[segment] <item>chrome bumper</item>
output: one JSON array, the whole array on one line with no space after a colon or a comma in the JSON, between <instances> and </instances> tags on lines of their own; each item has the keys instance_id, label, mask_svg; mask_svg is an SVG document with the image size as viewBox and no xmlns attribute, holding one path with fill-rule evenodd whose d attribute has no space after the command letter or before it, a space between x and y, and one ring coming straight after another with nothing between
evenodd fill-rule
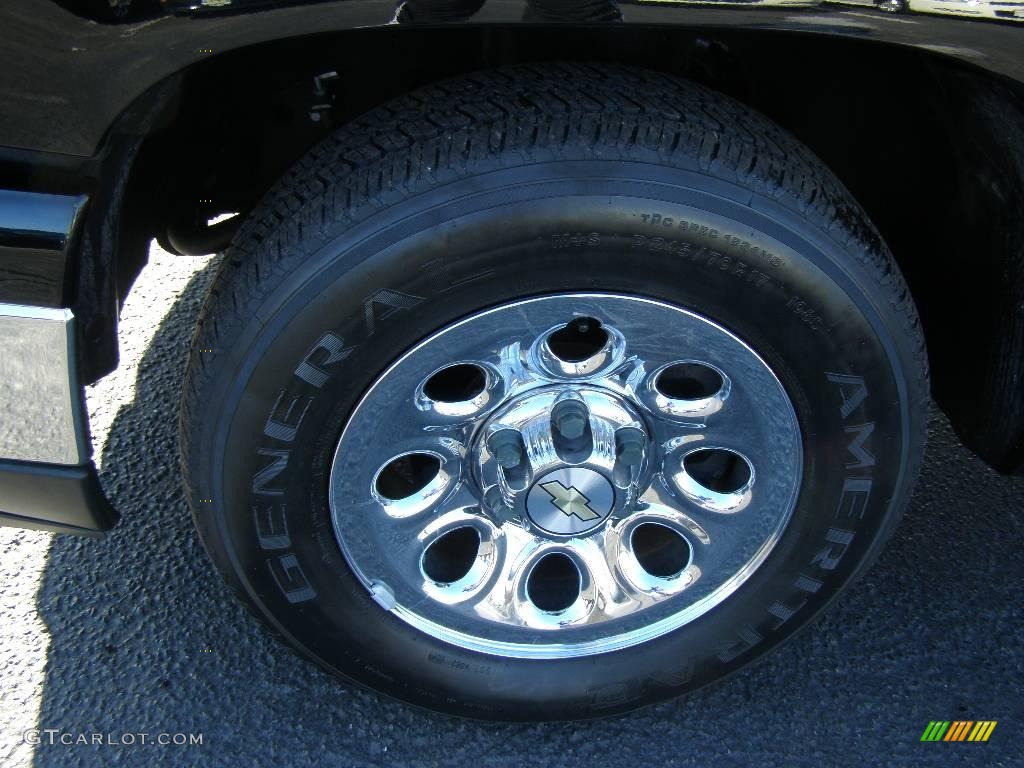
<instances>
[{"instance_id":1,"label":"chrome bumper","mask_svg":"<svg viewBox=\"0 0 1024 768\"><path fill-rule=\"evenodd\" d=\"M68 276L74 273L70 248L85 205L85 197L38 194L0 189L0 524L90 535L112 528L118 518L101 490L93 463L83 391L77 370L75 319L71 310L63 307Z\"/></svg>"},{"instance_id":2,"label":"chrome bumper","mask_svg":"<svg viewBox=\"0 0 1024 768\"><path fill-rule=\"evenodd\" d=\"M77 465L89 460L86 423L82 401L82 391L75 374L73 346L73 316L71 310L0 304L0 459Z\"/></svg>"}]
</instances>

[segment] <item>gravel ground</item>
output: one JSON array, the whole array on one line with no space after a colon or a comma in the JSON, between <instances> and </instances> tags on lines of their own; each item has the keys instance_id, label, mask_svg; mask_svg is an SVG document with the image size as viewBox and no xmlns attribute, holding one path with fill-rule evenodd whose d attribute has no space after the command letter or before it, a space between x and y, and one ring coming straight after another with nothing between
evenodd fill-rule
<instances>
[{"instance_id":1,"label":"gravel ground","mask_svg":"<svg viewBox=\"0 0 1024 768\"><path fill-rule=\"evenodd\" d=\"M124 519L113 533L100 542L0 528L0 761L2 765L402 766L612 766L641 761L652 766L1021 765L1024 760L1024 672L1021 547L1024 542L1024 482L996 476L959 445L944 418L936 414L921 485L905 520L873 569L821 622L754 667L692 696L619 718L582 724L498 725L461 721L423 712L334 681L271 639L219 584L193 532L176 467L176 414L180 381L192 325L215 266L212 260L172 257L155 249L123 312L121 368L89 391L89 405L102 482ZM25 730L50 728L69 733L202 733L202 746L46 745L24 743ZM988 744L922 744L917 739L932 719L998 719Z\"/></svg>"}]
</instances>

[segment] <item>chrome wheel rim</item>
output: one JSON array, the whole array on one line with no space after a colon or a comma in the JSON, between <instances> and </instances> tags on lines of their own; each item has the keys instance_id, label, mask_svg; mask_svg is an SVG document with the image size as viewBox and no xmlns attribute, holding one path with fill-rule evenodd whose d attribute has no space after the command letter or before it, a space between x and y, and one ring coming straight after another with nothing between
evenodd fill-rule
<instances>
[{"instance_id":1,"label":"chrome wheel rim","mask_svg":"<svg viewBox=\"0 0 1024 768\"><path fill-rule=\"evenodd\" d=\"M607 652L649 641L694 620L730 596L764 561L789 522L801 482L802 446L795 411L780 381L754 350L722 326L692 312L660 302L626 295L566 294L529 299L487 310L440 330L401 357L377 379L353 411L339 441L331 466L329 495L334 532L348 564L382 609L435 638L470 650L520 658L563 658Z\"/></svg>"}]
</instances>

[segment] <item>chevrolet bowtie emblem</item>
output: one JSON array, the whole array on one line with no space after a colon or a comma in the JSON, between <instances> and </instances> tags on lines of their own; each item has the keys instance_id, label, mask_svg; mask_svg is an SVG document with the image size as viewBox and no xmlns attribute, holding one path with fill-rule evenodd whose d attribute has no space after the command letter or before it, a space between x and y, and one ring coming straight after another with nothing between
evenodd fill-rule
<instances>
[{"instance_id":1,"label":"chevrolet bowtie emblem","mask_svg":"<svg viewBox=\"0 0 1024 768\"><path fill-rule=\"evenodd\" d=\"M548 481L539 486L552 497L552 502L561 512L570 517L575 516L584 521L596 520L600 515L589 506L589 500L584 494L574 487L567 488L558 480Z\"/></svg>"}]
</instances>

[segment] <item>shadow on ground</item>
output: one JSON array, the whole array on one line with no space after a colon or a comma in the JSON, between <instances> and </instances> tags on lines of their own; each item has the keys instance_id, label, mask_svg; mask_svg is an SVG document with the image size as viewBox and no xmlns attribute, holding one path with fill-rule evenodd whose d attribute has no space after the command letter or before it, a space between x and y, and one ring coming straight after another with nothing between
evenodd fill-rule
<instances>
[{"instance_id":1,"label":"shadow on ground","mask_svg":"<svg viewBox=\"0 0 1024 768\"><path fill-rule=\"evenodd\" d=\"M102 482L124 520L104 541L53 538L37 608L51 633L39 727L108 734L202 732L202 746L38 746L36 765L92 765L385 766L608 766L637 763L653 766L971 764L1010 766L1024 753L1022 606L1024 483L995 475L958 445L943 417L936 416L921 486L906 517L876 566L820 623L752 669L690 697L619 718L581 724L499 725L462 721L426 713L333 680L274 641L232 598L213 572L194 533L177 468L177 405L186 352L196 314L212 274L212 264L193 278L165 319L138 367L135 402L119 411L105 444ZM998 719L989 744L922 744L918 740L929 719Z\"/></svg>"}]
</instances>

